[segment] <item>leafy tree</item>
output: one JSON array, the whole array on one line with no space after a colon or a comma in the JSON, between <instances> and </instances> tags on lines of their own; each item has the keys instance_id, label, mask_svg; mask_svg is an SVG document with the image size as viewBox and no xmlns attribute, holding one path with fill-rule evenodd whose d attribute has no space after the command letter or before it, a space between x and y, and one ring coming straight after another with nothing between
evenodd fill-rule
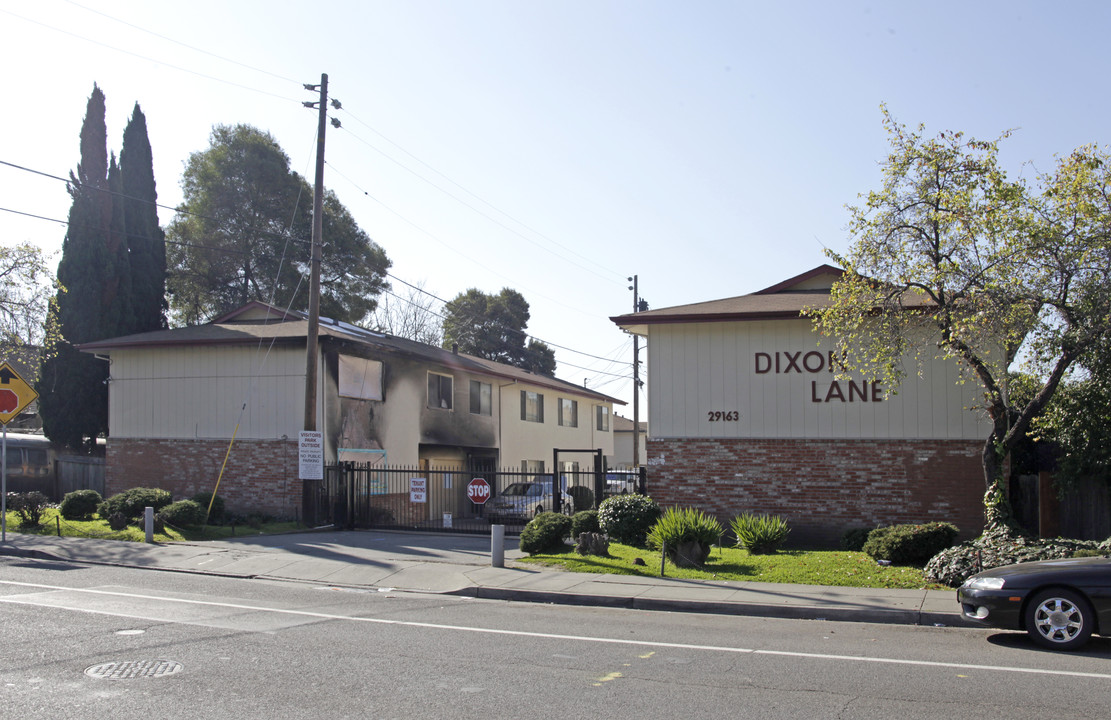
<instances>
[{"instance_id":1,"label":"leafy tree","mask_svg":"<svg viewBox=\"0 0 1111 720\"><path fill-rule=\"evenodd\" d=\"M456 344L461 351L486 359L504 363L549 376L554 375L556 366L553 350L541 341L530 338L526 346L526 327L530 316L528 303L520 293L507 287L495 296L471 288L446 304L443 325L445 348Z\"/></svg>"},{"instance_id":2,"label":"leafy tree","mask_svg":"<svg viewBox=\"0 0 1111 720\"><path fill-rule=\"evenodd\" d=\"M158 221L156 186L153 171L153 158L144 114L137 102L130 120L125 128L119 162L122 179L122 194L117 198L123 205L126 240L131 271L132 325L125 333L136 333L166 328L166 258L165 235Z\"/></svg>"},{"instance_id":3,"label":"leafy tree","mask_svg":"<svg viewBox=\"0 0 1111 720\"><path fill-rule=\"evenodd\" d=\"M42 250L28 243L13 246L0 246L0 354L6 357L13 349L42 343L47 312L50 305L54 279Z\"/></svg>"},{"instance_id":4,"label":"leafy tree","mask_svg":"<svg viewBox=\"0 0 1111 720\"><path fill-rule=\"evenodd\" d=\"M1046 407L1067 372L1085 352L1111 335L1111 157L1096 147L1082 147L1058 161L1054 172L1038 176L1035 188L1008 179L998 164L998 142L966 139L962 133L942 133L931 140L896 123L884 109L892 150L883 167L883 187L864 196L864 205L850 208L853 243L846 257L829 253L847 271L833 287L829 306L812 310L816 330L836 343L848 367L896 386L908 370L903 358L933 356L956 359L966 376L983 387L983 409L993 425L982 451L989 529L1005 527L1010 517L1000 484L1004 457L1024 438L1031 423ZM1008 392L1007 373L1021 349L1038 384L1027 402L1018 405Z\"/></svg>"},{"instance_id":5,"label":"leafy tree","mask_svg":"<svg viewBox=\"0 0 1111 720\"><path fill-rule=\"evenodd\" d=\"M181 181L185 199L167 233L171 246L167 252L171 313L177 321L192 325L253 300L286 304L295 309L307 310L311 225L312 189L306 181L289 167L289 159L271 135L248 125L220 126L213 128L209 149L191 154ZM351 322L360 323L376 306L376 295L386 287L385 273L390 264L384 251L365 234L332 192L326 192L324 201L323 240L325 245L321 270L320 314Z\"/></svg>"},{"instance_id":6,"label":"leafy tree","mask_svg":"<svg viewBox=\"0 0 1111 720\"><path fill-rule=\"evenodd\" d=\"M403 296L387 293L382 296L372 316L372 325L379 330L394 336L408 339L427 344L439 346L443 341L442 317L437 308L438 301L433 295L424 292L422 283L415 286L408 286L408 292Z\"/></svg>"},{"instance_id":7,"label":"leafy tree","mask_svg":"<svg viewBox=\"0 0 1111 720\"><path fill-rule=\"evenodd\" d=\"M1038 439L1051 443L1057 451L1058 460L1054 479L1059 488L1065 490L1086 478L1097 479L1111 485L1111 416L1107 413L1111 403L1111 343L1104 342L1081 358L1079 362L1082 372L1064 381L1043 414L1034 420L1033 429Z\"/></svg>"}]
</instances>

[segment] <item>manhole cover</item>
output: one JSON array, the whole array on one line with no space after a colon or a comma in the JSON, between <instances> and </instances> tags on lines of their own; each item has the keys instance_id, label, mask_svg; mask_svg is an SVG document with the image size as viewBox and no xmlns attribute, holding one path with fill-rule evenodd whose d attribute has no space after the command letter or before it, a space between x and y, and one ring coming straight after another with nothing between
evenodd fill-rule
<instances>
[{"instance_id":1,"label":"manhole cover","mask_svg":"<svg viewBox=\"0 0 1111 720\"><path fill-rule=\"evenodd\" d=\"M177 673L184 668L179 662L164 660L144 660L142 661L128 661L103 663L89 667L84 671L86 675L96 678L117 679L124 679L148 677L160 677Z\"/></svg>"}]
</instances>

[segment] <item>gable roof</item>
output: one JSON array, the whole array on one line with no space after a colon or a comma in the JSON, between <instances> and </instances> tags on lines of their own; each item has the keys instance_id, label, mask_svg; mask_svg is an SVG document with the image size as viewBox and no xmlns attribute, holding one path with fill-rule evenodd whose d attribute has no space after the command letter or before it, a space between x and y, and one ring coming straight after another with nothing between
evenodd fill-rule
<instances>
[{"instance_id":1,"label":"gable roof","mask_svg":"<svg viewBox=\"0 0 1111 720\"><path fill-rule=\"evenodd\" d=\"M308 331L308 321L303 313L283 310L263 303L252 302L207 324L155 331L89 342L77 346L80 351L111 355L112 351L134 349L236 346L256 345L305 348ZM323 317L319 321L320 344L346 353L363 356L391 355L420 360L446 368L549 388L564 393L625 406L624 401L557 378L536 374L517 367L358 327L352 324Z\"/></svg>"},{"instance_id":2,"label":"gable roof","mask_svg":"<svg viewBox=\"0 0 1111 720\"><path fill-rule=\"evenodd\" d=\"M809 307L822 307L828 304L829 292L834 282L845 273L842 269L824 264L811 270L768 287L746 295L616 316L609 318L625 330L646 335L648 325L662 324L758 320L798 318L803 309Z\"/></svg>"}]
</instances>

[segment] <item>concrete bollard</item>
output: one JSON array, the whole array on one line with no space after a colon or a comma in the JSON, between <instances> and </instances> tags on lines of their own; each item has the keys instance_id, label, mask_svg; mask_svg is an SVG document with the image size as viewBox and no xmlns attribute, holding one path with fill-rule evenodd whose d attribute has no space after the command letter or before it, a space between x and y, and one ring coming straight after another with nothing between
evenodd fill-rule
<instances>
[{"instance_id":1,"label":"concrete bollard","mask_svg":"<svg viewBox=\"0 0 1111 720\"><path fill-rule=\"evenodd\" d=\"M148 543L153 543L154 526L154 508L147 506L144 510L145 541Z\"/></svg>"},{"instance_id":2,"label":"concrete bollard","mask_svg":"<svg viewBox=\"0 0 1111 720\"><path fill-rule=\"evenodd\" d=\"M504 568L504 548L505 526L501 524L493 524L491 527L491 567Z\"/></svg>"}]
</instances>

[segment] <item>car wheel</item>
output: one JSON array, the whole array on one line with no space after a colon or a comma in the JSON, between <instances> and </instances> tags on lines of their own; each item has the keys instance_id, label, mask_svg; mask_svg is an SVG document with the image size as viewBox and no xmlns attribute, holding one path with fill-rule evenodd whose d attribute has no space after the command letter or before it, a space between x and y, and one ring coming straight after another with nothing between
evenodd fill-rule
<instances>
[{"instance_id":1,"label":"car wheel","mask_svg":"<svg viewBox=\"0 0 1111 720\"><path fill-rule=\"evenodd\" d=\"M1048 589L1038 593L1030 599L1025 612L1025 624L1027 632L1036 643L1045 647L1057 650L1072 650L1080 647L1088 641L1094 629L1095 615L1088 601L1078 593L1065 589Z\"/></svg>"},{"instance_id":2,"label":"car wheel","mask_svg":"<svg viewBox=\"0 0 1111 720\"><path fill-rule=\"evenodd\" d=\"M544 512L544 509L542 505L537 505L534 511L533 517L539 516L540 514Z\"/></svg>"}]
</instances>

